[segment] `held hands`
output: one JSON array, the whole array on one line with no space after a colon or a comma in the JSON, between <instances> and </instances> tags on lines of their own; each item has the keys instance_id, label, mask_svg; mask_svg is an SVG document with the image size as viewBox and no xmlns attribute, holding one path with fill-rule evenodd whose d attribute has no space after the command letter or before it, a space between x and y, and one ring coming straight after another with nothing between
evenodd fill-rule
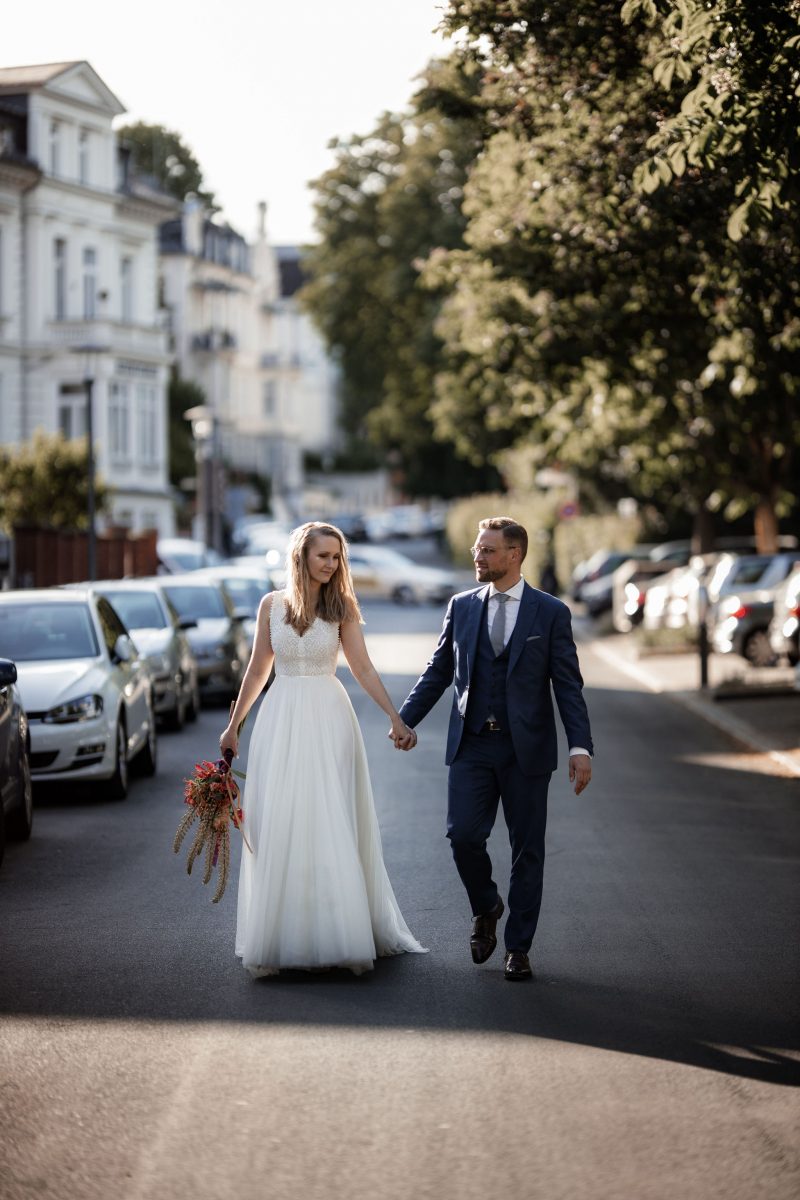
<instances>
[{"instance_id":1,"label":"held hands","mask_svg":"<svg viewBox=\"0 0 800 1200\"><path fill-rule=\"evenodd\" d=\"M579 754L570 756L569 761L569 781L574 784L575 795L579 795L587 787L591 779L592 774L591 759L588 755Z\"/></svg>"},{"instance_id":2,"label":"held hands","mask_svg":"<svg viewBox=\"0 0 800 1200\"><path fill-rule=\"evenodd\" d=\"M410 729L399 717L393 721L392 726L387 736L394 741L396 749L407 751L413 748L417 742L417 736L414 730Z\"/></svg>"}]
</instances>

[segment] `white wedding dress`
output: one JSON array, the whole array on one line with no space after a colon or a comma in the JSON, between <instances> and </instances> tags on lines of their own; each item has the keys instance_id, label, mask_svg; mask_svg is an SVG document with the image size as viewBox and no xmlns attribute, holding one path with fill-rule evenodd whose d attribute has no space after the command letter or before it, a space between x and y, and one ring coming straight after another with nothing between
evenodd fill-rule
<instances>
[{"instance_id":1,"label":"white wedding dress","mask_svg":"<svg viewBox=\"0 0 800 1200\"><path fill-rule=\"evenodd\" d=\"M302 637L285 621L284 592L274 593L269 622L277 676L263 700L251 736L243 800L244 830L253 854L242 844L235 951L252 977L271 975L284 968L309 969L342 965L358 974L372 969L376 956L425 951L411 934L401 914L385 868L363 740L349 696L336 676L340 628L317 617Z\"/></svg>"}]
</instances>

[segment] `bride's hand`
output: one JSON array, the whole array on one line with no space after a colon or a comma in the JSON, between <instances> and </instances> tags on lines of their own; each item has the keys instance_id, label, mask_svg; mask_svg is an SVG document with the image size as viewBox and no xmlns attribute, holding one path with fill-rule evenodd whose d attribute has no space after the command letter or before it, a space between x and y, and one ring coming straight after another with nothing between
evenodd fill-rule
<instances>
[{"instance_id":1,"label":"bride's hand","mask_svg":"<svg viewBox=\"0 0 800 1200\"><path fill-rule=\"evenodd\" d=\"M219 742L221 755L224 759L226 750L230 750L234 758L238 756L238 737L235 731L229 725L224 731L220 738Z\"/></svg>"},{"instance_id":2,"label":"bride's hand","mask_svg":"<svg viewBox=\"0 0 800 1200\"><path fill-rule=\"evenodd\" d=\"M392 727L389 733L389 737L394 741L396 748L404 750L411 749L416 744L417 738L415 732L411 729L399 717L392 722Z\"/></svg>"}]
</instances>

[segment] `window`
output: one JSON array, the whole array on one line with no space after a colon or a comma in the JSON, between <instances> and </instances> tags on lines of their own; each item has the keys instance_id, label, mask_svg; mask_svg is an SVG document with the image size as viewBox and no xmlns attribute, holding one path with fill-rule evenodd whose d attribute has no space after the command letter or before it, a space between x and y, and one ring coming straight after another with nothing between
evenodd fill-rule
<instances>
[{"instance_id":1,"label":"window","mask_svg":"<svg viewBox=\"0 0 800 1200\"><path fill-rule=\"evenodd\" d=\"M132 322L133 318L133 260L129 257L123 257L121 261L121 317L124 322Z\"/></svg>"},{"instance_id":2,"label":"window","mask_svg":"<svg viewBox=\"0 0 800 1200\"><path fill-rule=\"evenodd\" d=\"M60 123L56 120L51 120L49 127L49 168L52 175L57 176L60 174L61 142L61 130Z\"/></svg>"},{"instance_id":3,"label":"window","mask_svg":"<svg viewBox=\"0 0 800 1200\"><path fill-rule=\"evenodd\" d=\"M107 600L103 596L97 598L97 610L100 621L104 639L109 655L113 657L116 644L119 637L127 637L127 631L115 611Z\"/></svg>"},{"instance_id":4,"label":"window","mask_svg":"<svg viewBox=\"0 0 800 1200\"><path fill-rule=\"evenodd\" d=\"M109 404L109 453L112 462L121 462L128 461L130 457L130 436L129 432L130 420L129 387L128 383L112 382L110 387Z\"/></svg>"},{"instance_id":5,"label":"window","mask_svg":"<svg viewBox=\"0 0 800 1200\"><path fill-rule=\"evenodd\" d=\"M97 287L96 264L97 259L96 250L91 247L85 247L83 251L83 314L84 320L94 320L96 316L96 307Z\"/></svg>"},{"instance_id":6,"label":"window","mask_svg":"<svg viewBox=\"0 0 800 1200\"><path fill-rule=\"evenodd\" d=\"M139 452L142 465L152 467L157 466L159 461L158 448L159 443L158 432L158 413L156 388L150 384L138 383L137 388L137 397L139 413Z\"/></svg>"},{"instance_id":7,"label":"window","mask_svg":"<svg viewBox=\"0 0 800 1200\"><path fill-rule=\"evenodd\" d=\"M54 241L54 303L55 319L60 321L66 319L67 273L67 245L65 240L59 238Z\"/></svg>"},{"instance_id":8,"label":"window","mask_svg":"<svg viewBox=\"0 0 800 1200\"><path fill-rule=\"evenodd\" d=\"M263 394L263 415L269 417L275 416L276 407L276 383L273 379L264 383Z\"/></svg>"},{"instance_id":9,"label":"window","mask_svg":"<svg viewBox=\"0 0 800 1200\"><path fill-rule=\"evenodd\" d=\"M90 136L88 130L84 129L79 131L78 148L79 182L84 185L88 185L90 181L90 157L89 150Z\"/></svg>"},{"instance_id":10,"label":"window","mask_svg":"<svg viewBox=\"0 0 800 1200\"><path fill-rule=\"evenodd\" d=\"M58 430L68 441L86 436L86 396L82 389L76 393L74 384L63 384L60 388L58 400Z\"/></svg>"}]
</instances>

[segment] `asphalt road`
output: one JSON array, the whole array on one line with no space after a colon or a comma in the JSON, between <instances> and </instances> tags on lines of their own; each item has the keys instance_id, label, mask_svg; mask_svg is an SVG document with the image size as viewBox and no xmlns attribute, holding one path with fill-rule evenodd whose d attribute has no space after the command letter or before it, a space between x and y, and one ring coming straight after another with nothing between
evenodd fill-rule
<instances>
[{"instance_id":1,"label":"asphalt road","mask_svg":"<svg viewBox=\"0 0 800 1200\"><path fill-rule=\"evenodd\" d=\"M530 986L506 983L500 953L477 969L468 952L469 911L444 838L446 700L423 723L419 748L402 755L385 739L386 719L355 687L350 688L366 739L390 874L405 917L431 954L382 960L369 976L299 973L253 982L234 959L235 877L220 905L171 851L181 808L181 781L197 758L214 756L224 711L204 711L196 727L161 738L159 775L136 782L126 803L108 803L101 795L39 796L34 837L26 846L10 846L0 876L0 1195L3 1200L144 1200L475 1198L503 1194L546 1200L703 1200L795 1197L800 1183L798 1153L797 782L749 771L730 742L664 698L642 692L584 647L582 658L597 750L594 782L579 800L568 789L565 764L551 787L545 896ZM402 700L435 641L442 612L374 605L367 608L369 644L394 698ZM508 850L501 822L492 841L498 878L508 881Z\"/></svg>"}]
</instances>

